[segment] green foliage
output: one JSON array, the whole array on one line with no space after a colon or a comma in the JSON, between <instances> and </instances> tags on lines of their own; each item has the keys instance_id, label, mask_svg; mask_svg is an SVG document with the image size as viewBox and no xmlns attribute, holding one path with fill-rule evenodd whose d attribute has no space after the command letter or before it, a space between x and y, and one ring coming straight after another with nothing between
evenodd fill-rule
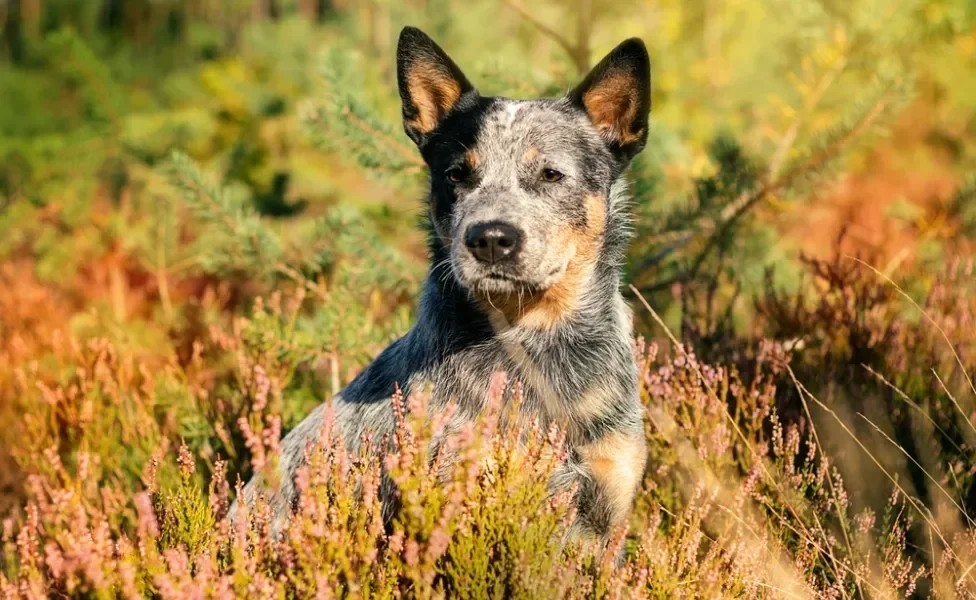
<instances>
[{"instance_id":1,"label":"green foliage","mask_svg":"<svg viewBox=\"0 0 976 600\"><path fill-rule=\"evenodd\" d=\"M401 177L417 177L423 173L423 163L414 149L402 135L393 134L401 128L394 128L389 121L377 118L374 110L367 106L356 92L365 86L362 68L355 63L362 61L362 57L357 57L344 48L331 48L322 57L320 71L325 87L325 102L308 107L303 117L303 123L311 138L323 149L355 159L361 168L372 174L385 175L392 178Z\"/></svg>"},{"instance_id":2,"label":"green foliage","mask_svg":"<svg viewBox=\"0 0 976 600\"><path fill-rule=\"evenodd\" d=\"M159 543L165 548L180 548L191 556L196 555L210 546L210 539L213 534L216 521L207 497L198 482L193 480L195 469L193 464L194 458L184 444L179 450L180 476L175 490L168 490L156 500L155 506L159 519Z\"/></svg>"},{"instance_id":3,"label":"green foliage","mask_svg":"<svg viewBox=\"0 0 976 600\"><path fill-rule=\"evenodd\" d=\"M180 189L183 197L195 215L204 226L206 233L207 253L201 253L204 269L211 272L224 273L250 268L257 269L256 275L266 277L275 272L283 253L281 241L261 219L253 207L245 203L246 199L236 197L232 189L218 188L214 182L208 180L194 163L181 153L175 153L172 158L173 167L178 175L170 179Z\"/></svg>"}]
</instances>

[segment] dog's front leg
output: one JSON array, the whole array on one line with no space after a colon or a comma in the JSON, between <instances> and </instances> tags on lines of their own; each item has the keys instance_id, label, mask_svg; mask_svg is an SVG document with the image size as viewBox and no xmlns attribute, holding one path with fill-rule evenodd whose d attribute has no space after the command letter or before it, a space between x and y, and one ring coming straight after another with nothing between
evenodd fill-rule
<instances>
[{"instance_id":1,"label":"dog's front leg","mask_svg":"<svg viewBox=\"0 0 976 600\"><path fill-rule=\"evenodd\" d=\"M620 431L608 433L596 440L577 447L575 452L579 461L577 508L578 512L576 530L585 537L596 537L605 542L611 532L628 514L641 481L646 463L646 442L642 433L630 433Z\"/></svg>"}]
</instances>

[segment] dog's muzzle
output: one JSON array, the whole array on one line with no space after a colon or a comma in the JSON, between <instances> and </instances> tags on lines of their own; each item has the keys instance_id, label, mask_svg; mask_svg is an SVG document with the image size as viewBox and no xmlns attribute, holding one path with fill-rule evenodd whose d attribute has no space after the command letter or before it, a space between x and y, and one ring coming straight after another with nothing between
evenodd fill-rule
<instances>
[{"instance_id":1,"label":"dog's muzzle","mask_svg":"<svg viewBox=\"0 0 976 600\"><path fill-rule=\"evenodd\" d=\"M491 221L470 226L465 233L464 242L467 249L480 263L491 266L513 261L521 249L523 236L519 229L512 225L501 221Z\"/></svg>"}]
</instances>

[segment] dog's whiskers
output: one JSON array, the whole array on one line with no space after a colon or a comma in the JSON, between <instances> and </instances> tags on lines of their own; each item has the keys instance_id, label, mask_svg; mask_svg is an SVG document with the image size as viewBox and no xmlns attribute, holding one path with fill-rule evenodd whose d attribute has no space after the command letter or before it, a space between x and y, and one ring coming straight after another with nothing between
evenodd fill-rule
<instances>
[{"instance_id":1,"label":"dog's whiskers","mask_svg":"<svg viewBox=\"0 0 976 600\"><path fill-rule=\"evenodd\" d=\"M491 308L497 312L501 312L493 303L491 299L491 294L486 285L483 279L480 283L482 288L484 289L484 296Z\"/></svg>"}]
</instances>

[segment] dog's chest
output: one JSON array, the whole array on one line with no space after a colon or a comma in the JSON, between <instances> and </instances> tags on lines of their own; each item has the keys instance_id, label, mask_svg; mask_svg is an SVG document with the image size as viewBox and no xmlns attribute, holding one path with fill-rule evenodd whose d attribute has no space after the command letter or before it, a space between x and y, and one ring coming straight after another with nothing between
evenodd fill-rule
<instances>
[{"instance_id":1,"label":"dog's chest","mask_svg":"<svg viewBox=\"0 0 976 600\"><path fill-rule=\"evenodd\" d=\"M590 346L565 344L557 348L534 347L529 344L508 343L504 340L494 340L490 343L456 353L434 367L416 375L409 388L419 390L429 385L432 392L432 403L436 406L456 405L462 418L472 418L483 412L490 401L492 382L498 383L499 374L503 373L505 382L501 399L507 404L518 396L519 411L523 417L537 417L544 426L553 423L580 423L597 418L610 411L614 405L631 404L636 400L636 368L628 348L599 343L597 339Z\"/></svg>"}]
</instances>

